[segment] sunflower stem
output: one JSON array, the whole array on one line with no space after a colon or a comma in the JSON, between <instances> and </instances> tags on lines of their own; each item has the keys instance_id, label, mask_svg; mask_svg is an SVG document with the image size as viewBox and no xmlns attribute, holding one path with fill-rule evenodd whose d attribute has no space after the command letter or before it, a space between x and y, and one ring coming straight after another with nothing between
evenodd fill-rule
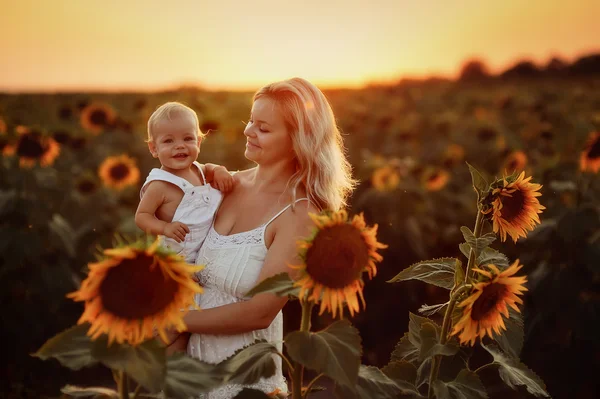
<instances>
[{"instance_id":1,"label":"sunflower stem","mask_svg":"<svg viewBox=\"0 0 600 399\"><path fill-rule=\"evenodd\" d=\"M303 398L304 399L308 398L308 396L312 388L312 387L316 382L316 381L324 375L323 373L320 373L310 381L306 388L305 394Z\"/></svg>"},{"instance_id":2,"label":"sunflower stem","mask_svg":"<svg viewBox=\"0 0 600 399\"><path fill-rule=\"evenodd\" d=\"M129 399L128 379L127 375L124 371L120 371L120 380L118 386L119 394L119 398L122 399Z\"/></svg>"},{"instance_id":3,"label":"sunflower stem","mask_svg":"<svg viewBox=\"0 0 600 399\"><path fill-rule=\"evenodd\" d=\"M476 223L475 221L474 236L475 238L479 238L483 227L484 215L480 205L478 205ZM468 282L470 277L471 272L474 265L476 256L475 249L471 248L470 250L468 262L465 274L465 282Z\"/></svg>"},{"instance_id":4,"label":"sunflower stem","mask_svg":"<svg viewBox=\"0 0 600 399\"><path fill-rule=\"evenodd\" d=\"M465 284L456 290L452 295L445 313L441 330L439 343L442 345L446 344L448 336L448 332L451 325L452 313L459 297L466 291L473 287L469 284ZM437 355L432 358L429 381L428 392L428 397L429 399L433 398L433 383L437 378L441 362L441 355Z\"/></svg>"},{"instance_id":5,"label":"sunflower stem","mask_svg":"<svg viewBox=\"0 0 600 399\"><path fill-rule=\"evenodd\" d=\"M292 384L292 388L293 392L292 399L302 399L302 390L303 368L298 362L294 362L293 377ZM301 332L309 332L311 325L311 314L314 303L310 301L301 300L302 314L300 329Z\"/></svg>"}]
</instances>

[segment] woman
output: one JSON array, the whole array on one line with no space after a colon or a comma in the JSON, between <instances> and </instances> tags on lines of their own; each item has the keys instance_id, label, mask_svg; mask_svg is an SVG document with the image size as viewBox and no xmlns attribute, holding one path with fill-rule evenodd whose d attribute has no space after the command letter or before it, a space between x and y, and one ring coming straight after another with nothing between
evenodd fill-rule
<instances>
[{"instance_id":1,"label":"woman","mask_svg":"<svg viewBox=\"0 0 600 399\"><path fill-rule=\"evenodd\" d=\"M321 91L304 79L295 78L265 86L255 94L250 119L244 132L247 140L245 157L257 164L254 168L236 173L236 186L223 200L208 235L199 252L197 263L206 265L198 276L205 292L196 300L202 311L189 311L185 319L188 331L192 333L188 346L188 354L205 362L218 363L260 338L278 345L280 350L283 339L282 309L288 299L265 293L248 299L245 294L260 281L275 274L290 271L287 264L298 264L296 240L309 234L314 225L307 214L322 209L338 210L346 204L346 199L354 186L350 166L344 155L342 139L329 104ZM286 393L287 387L282 372L281 358L276 357L277 369L276 375L251 386L267 393L279 390ZM231 399L244 387L227 385L200 397L208 399Z\"/></svg>"}]
</instances>

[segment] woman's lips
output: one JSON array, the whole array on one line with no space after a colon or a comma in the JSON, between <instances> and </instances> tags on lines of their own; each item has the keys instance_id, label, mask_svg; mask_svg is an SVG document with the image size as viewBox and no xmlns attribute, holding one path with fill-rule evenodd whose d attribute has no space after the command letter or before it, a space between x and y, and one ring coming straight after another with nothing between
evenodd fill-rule
<instances>
[{"instance_id":1,"label":"woman's lips","mask_svg":"<svg viewBox=\"0 0 600 399\"><path fill-rule=\"evenodd\" d=\"M256 148L260 148L259 146L252 143L248 141L247 143L247 147Z\"/></svg>"}]
</instances>

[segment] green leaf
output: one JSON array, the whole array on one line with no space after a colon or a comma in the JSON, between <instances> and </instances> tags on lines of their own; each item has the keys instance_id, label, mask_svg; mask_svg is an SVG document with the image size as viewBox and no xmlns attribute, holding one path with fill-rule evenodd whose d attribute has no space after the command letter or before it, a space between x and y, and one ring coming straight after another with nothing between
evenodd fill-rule
<instances>
[{"instance_id":1,"label":"green leaf","mask_svg":"<svg viewBox=\"0 0 600 399\"><path fill-rule=\"evenodd\" d=\"M85 397L112 398L118 398L119 396L118 392L114 390L108 388L102 387L80 387L71 385L67 385L61 388L61 392L75 398Z\"/></svg>"},{"instance_id":2,"label":"green leaf","mask_svg":"<svg viewBox=\"0 0 600 399\"><path fill-rule=\"evenodd\" d=\"M506 330L499 335L494 332L494 339L500 346L503 351L511 356L511 357L518 358L523 347L524 341L524 323L521 314L509 307L509 318L504 320Z\"/></svg>"},{"instance_id":3,"label":"green leaf","mask_svg":"<svg viewBox=\"0 0 600 399\"><path fill-rule=\"evenodd\" d=\"M236 395L233 399L272 399L264 392L259 390L248 388L244 388L241 392Z\"/></svg>"},{"instance_id":4,"label":"green leaf","mask_svg":"<svg viewBox=\"0 0 600 399\"><path fill-rule=\"evenodd\" d=\"M483 197L483 193L487 191L489 187L488 183L481 173L475 168L467 162L468 167L472 178L472 185L478 196L478 202Z\"/></svg>"},{"instance_id":5,"label":"green leaf","mask_svg":"<svg viewBox=\"0 0 600 399\"><path fill-rule=\"evenodd\" d=\"M432 316L432 315L440 312L445 311L449 302L445 302L447 303L432 305L423 304L418 310L418 312L426 316Z\"/></svg>"},{"instance_id":6,"label":"green leaf","mask_svg":"<svg viewBox=\"0 0 600 399\"><path fill-rule=\"evenodd\" d=\"M382 372L397 383L402 382L406 382L413 385L416 383L417 373L417 368L411 363L407 361L392 360L386 366L381 369Z\"/></svg>"},{"instance_id":7,"label":"green leaf","mask_svg":"<svg viewBox=\"0 0 600 399\"><path fill-rule=\"evenodd\" d=\"M452 289L454 284L454 276L455 266L457 259L455 258L440 258L416 263L406 268L390 280L388 282L390 283L409 280L419 280L437 286L448 289Z\"/></svg>"},{"instance_id":8,"label":"green leaf","mask_svg":"<svg viewBox=\"0 0 600 399\"><path fill-rule=\"evenodd\" d=\"M476 373L465 369L460 371L455 380L448 382L444 382L438 379L433 384L433 389L436 399L486 399L488 396L484 386Z\"/></svg>"},{"instance_id":9,"label":"green leaf","mask_svg":"<svg viewBox=\"0 0 600 399\"><path fill-rule=\"evenodd\" d=\"M270 292L275 294L278 296L292 296L297 298L299 296L300 288L298 287L294 287L294 281L292 280L287 272L283 272L265 279L252 288L246 295L250 297L262 293Z\"/></svg>"},{"instance_id":10,"label":"green leaf","mask_svg":"<svg viewBox=\"0 0 600 399\"><path fill-rule=\"evenodd\" d=\"M475 252L476 259L482 252L482 251L489 246L492 242L496 240L496 235L493 233L487 233L477 238L476 238L471 230L467 226L462 226L460 229L467 243Z\"/></svg>"},{"instance_id":11,"label":"green leaf","mask_svg":"<svg viewBox=\"0 0 600 399\"><path fill-rule=\"evenodd\" d=\"M421 325L420 334L421 345L419 352L419 361L422 361L435 355L451 356L457 353L460 347L454 341L450 341L443 345L439 343L439 338L437 329L432 323L426 322Z\"/></svg>"},{"instance_id":12,"label":"green leaf","mask_svg":"<svg viewBox=\"0 0 600 399\"><path fill-rule=\"evenodd\" d=\"M440 333L441 327L434 322L428 318L419 316L409 311L409 339L412 344L420 350L421 342L421 336L420 334L422 325L426 323L430 323L435 329L436 335Z\"/></svg>"},{"instance_id":13,"label":"green leaf","mask_svg":"<svg viewBox=\"0 0 600 399\"><path fill-rule=\"evenodd\" d=\"M220 363L219 367L227 376L225 380L228 383L247 385L257 382L262 378L267 378L273 376L276 372L276 365L273 356L278 353L278 349L272 344L263 341L259 341L238 351L228 359Z\"/></svg>"},{"instance_id":14,"label":"green leaf","mask_svg":"<svg viewBox=\"0 0 600 399\"><path fill-rule=\"evenodd\" d=\"M92 347L92 356L109 368L116 370L121 370L152 393L160 391L163 387L166 373L166 358L165 347L155 339L148 340L137 346L133 346L126 344L119 344L115 342L108 346L108 338L104 335L95 341Z\"/></svg>"},{"instance_id":15,"label":"green leaf","mask_svg":"<svg viewBox=\"0 0 600 399\"><path fill-rule=\"evenodd\" d=\"M374 398L383 399L394 399L401 393L419 393L416 389L410 390L410 384L406 383L407 388L402 388L380 370L376 367L361 365L359 370L357 382L354 389L344 386L337 385L334 392L337 398L342 399L370 399Z\"/></svg>"},{"instance_id":16,"label":"green leaf","mask_svg":"<svg viewBox=\"0 0 600 399\"><path fill-rule=\"evenodd\" d=\"M87 333L91 325L86 323L69 328L46 341L42 347L35 353L31 355L44 360L51 358L56 358L62 365L74 370L78 370L84 367L93 365L98 362L92 355L92 347L93 343Z\"/></svg>"},{"instance_id":17,"label":"green leaf","mask_svg":"<svg viewBox=\"0 0 600 399\"><path fill-rule=\"evenodd\" d=\"M419 348L412 344L409 338L409 334L410 333L406 332L396 345L391 355L391 361L406 361L412 363L418 361Z\"/></svg>"},{"instance_id":18,"label":"green leaf","mask_svg":"<svg viewBox=\"0 0 600 399\"><path fill-rule=\"evenodd\" d=\"M500 378L511 388L516 389L517 386L521 385L526 387L527 391L537 397L550 397L546 390L545 384L540 377L517 359L509 357L503 353L494 344L486 345L481 342L481 346L493 356L494 362L500 365L499 372Z\"/></svg>"},{"instance_id":19,"label":"green leaf","mask_svg":"<svg viewBox=\"0 0 600 399\"><path fill-rule=\"evenodd\" d=\"M496 250L487 246L481 253L477 260L477 265L482 265L493 264L497 266L501 270L509 267L509 261L507 256Z\"/></svg>"},{"instance_id":20,"label":"green leaf","mask_svg":"<svg viewBox=\"0 0 600 399\"><path fill-rule=\"evenodd\" d=\"M459 244L459 248L461 252L467 259L470 257L470 253L471 247L468 243L464 242Z\"/></svg>"},{"instance_id":21,"label":"green leaf","mask_svg":"<svg viewBox=\"0 0 600 399\"><path fill-rule=\"evenodd\" d=\"M322 331L316 332L295 331L287 335L285 339L286 347L291 358L306 367L328 376L338 383L351 387L355 385L359 370L362 349L360 336L358 330L351 325L348 320L341 320L332 324Z\"/></svg>"},{"instance_id":22,"label":"green leaf","mask_svg":"<svg viewBox=\"0 0 600 399\"><path fill-rule=\"evenodd\" d=\"M454 284L453 288L458 287L465 281L465 271L462 266L462 262L459 261L461 260L456 259L455 265L454 276Z\"/></svg>"},{"instance_id":23,"label":"green leaf","mask_svg":"<svg viewBox=\"0 0 600 399\"><path fill-rule=\"evenodd\" d=\"M200 393L209 391L223 383L227 376L226 372L216 365L205 363L181 353L177 353L167 358L166 367L166 376L164 386L164 393L168 398L179 399L185 399L196 396Z\"/></svg>"}]
</instances>

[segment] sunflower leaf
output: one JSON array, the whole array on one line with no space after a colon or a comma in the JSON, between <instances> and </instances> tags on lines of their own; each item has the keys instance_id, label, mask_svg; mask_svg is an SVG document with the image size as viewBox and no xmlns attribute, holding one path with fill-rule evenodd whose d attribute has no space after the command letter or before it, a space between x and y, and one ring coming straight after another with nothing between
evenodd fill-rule
<instances>
[{"instance_id":1,"label":"sunflower leaf","mask_svg":"<svg viewBox=\"0 0 600 399\"><path fill-rule=\"evenodd\" d=\"M469 244L465 242L459 244L459 248L462 254L468 259L470 255L470 252L471 248Z\"/></svg>"},{"instance_id":2,"label":"sunflower leaf","mask_svg":"<svg viewBox=\"0 0 600 399\"><path fill-rule=\"evenodd\" d=\"M270 399L271 397L264 392L256 389L246 388L244 388L241 392L236 395L233 399Z\"/></svg>"},{"instance_id":3,"label":"sunflower leaf","mask_svg":"<svg viewBox=\"0 0 600 399\"><path fill-rule=\"evenodd\" d=\"M262 341L258 341L242 349L237 352L232 356L219 364L219 369L223 371L226 376L225 382L247 385L257 382L262 378L267 378L273 376L276 372L276 365L273 356L279 352L277 348L272 344Z\"/></svg>"},{"instance_id":4,"label":"sunflower leaf","mask_svg":"<svg viewBox=\"0 0 600 399\"><path fill-rule=\"evenodd\" d=\"M92 355L104 365L114 370L119 370L123 371L145 388L152 393L160 391L163 387L166 373L166 354L164 346L155 339L148 340L137 346L133 346L126 344L112 343L109 347L107 336L103 335L95 341L92 347Z\"/></svg>"},{"instance_id":5,"label":"sunflower leaf","mask_svg":"<svg viewBox=\"0 0 600 399\"><path fill-rule=\"evenodd\" d=\"M218 365L214 365L202 362L183 353L177 353L168 357L166 363L166 375L164 385L164 392L166 397L176 399L186 399L193 396L197 396L200 393L209 391L223 383L227 375L225 371L220 369Z\"/></svg>"},{"instance_id":6,"label":"sunflower leaf","mask_svg":"<svg viewBox=\"0 0 600 399\"><path fill-rule=\"evenodd\" d=\"M450 341L443 345L439 343L438 332L432 323L423 323L419 332L421 343L419 354L419 362L436 355L452 356L458 352L459 348L456 342Z\"/></svg>"},{"instance_id":7,"label":"sunflower leaf","mask_svg":"<svg viewBox=\"0 0 600 399\"><path fill-rule=\"evenodd\" d=\"M400 281L413 280L419 280L446 289L452 289L454 285L454 278L456 258L438 258L440 259L435 259L416 263L406 268L387 282L392 283Z\"/></svg>"},{"instance_id":8,"label":"sunflower leaf","mask_svg":"<svg viewBox=\"0 0 600 399\"><path fill-rule=\"evenodd\" d=\"M413 385L416 383L417 373L417 369L415 365L407 361L392 360L385 366L381 370L384 374L396 382L397 384L401 382L405 382L409 383Z\"/></svg>"},{"instance_id":9,"label":"sunflower leaf","mask_svg":"<svg viewBox=\"0 0 600 399\"><path fill-rule=\"evenodd\" d=\"M523 347L524 341L524 323L521 314L512 308L509 308L509 318L504 320L506 330L499 335L494 332L494 339L499 345L503 351L513 357L518 358Z\"/></svg>"},{"instance_id":10,"label":"sunflower leaf","mask_svg":"<svg viewBox=\"0 0 600 399\"><path fill-rule=\"evenodd\" d=\"M489 187L488 183L481 173L475 168L467 162L468 167L472 178L472 184L474 189L478 196L478 201L483 198L483 194L487 191Z\"/></svg>"},{"instance_id":11,"label":"sunflower leaf","mask_svg":"<svg viewBox=\"0 0 600 399\"><path fill-rule=\"evenodd\" d=\"M357 329L346 320L340 320L330 325L325 329L316 333L303 331L295 331L285 336L285 344L291 358L295 361L306 367L328 376L337 382L352 388L356 383L359 370L362 349L361 344L361 338Z\"/></svg>"},{"instance_id":12,"label":"sunflower leaf","mask_svg":"<svg viewBox=\"0 0 600 399\"><path fill-rule=\"evenodd\" d=\"M479 237L475 237L472 231L466 226L462 226L460 229L467 243L475 252L475 256L479 257L483 250L487 248L492 242L496 240L496 235L493 233L486 233Z\"/></svg>"},{"instance_id":13,"label":"sunflower leaf","mask_svg":"<svg viewBox=\"0 0 600 399\"><path fill-rule=\"evenodd\" d=\"M417 311L425 316L431 316L436 313L444 311L449 303L450 302L448 302L440 304L432 305L423 304Z\"/></svg>"},{"instance_id":14,"label":"sunflower leaf","mask_svg":"<svg viewBox=\"0 0 600 399\"><path fill-rule=\"evenodd\" d=\"M103 387L80 387L71 385L67 385L61 388L61 392L65 394L75 398L84 397L89 397L114 398L118 398L119 396L118 392L112 389L107 388Z\"/></svg>"},{"instance_id":15,"label":"sunflower leaf","mask_svg":"<svg viewBox=\"0 0 600 399\"><path fill-rule=\"evenodd\" d=\"M278 296L291 296L296 298L299 296L300 288L294 286L294 281L292 280L287 272L283 272L265 279L259 283L246 293L246 296L250 297L262 293L270 292L275 294Z\"/></svg>"},{"instance_id":16,"label":"sunflower leaf","mask_svg":"<svg viewBox=\"0 0 600 399\"><path fill-rule=\"evenodd\" d=\"M475 372L463 369L458 374L455 380L449 382L445 382L438 379L433 384L433 390L437 399L484 399L489 398L483 384Z\"/></svg>"},{"instance_id":17,"label":"sunflower leaf","mask_svg":"<svg viewBox=\"0 0 600 399\"><path fill-rule=\"evenodd\" d=\"M525 365L515 358L511 358L505 354L494 344L485 345L481 342L481 346L493 356L494 362L500 365L499 372L500 378L510 387L514 389L520 385L525 386L528 392L537 397L550 397L546 390L545 384L542 379Z\"/></svg>"},{"instance_id":18,"label":"sunflower leaf","mask_svg":"<svg viewBox=\"0 0 600 399\"><path fill-rule=\"evenodd\" d=\"M417 361L418 359L419 348L412 344L409 338L409 334L410 333L406 332L396 345L391 355L391 361L406 361L412 363Z\"/></svg>"},{"instance_id":19,"label":"sunflower leaf","mask_svg":"<svg viewBox=\"0 0 600 399\"><path fill-rule=\"evenodd\" d=\"M420 350L422 342L421 337L421 330L423 325L427 323L430 324L430 328L433 327L436 337L439 336L440 330L441 332L441 327L434 322L428 318L419 316L409 311L409 327L408 338L412 344Z\"/></svg>"},{"instance_id":20,"label":"sunflower leaf","mask_svg":"<svg viewBox=\"0 0 600 399\"><path fill-rule=\"evenodd\" d=\"M419 393L413 384L403 381L399 384L390 378L379 369L377 367L361 365L359 370L356 384L353 388L341 385L336 385L334 393L337 398L344 399L369 399L373 398L390 399L395 399L400 394L406 394L410 397L420 397Z\"/></svg>"},{"instance_id":21,"label":"sunflower leaf","mask_svg":"<svg viewBox=\"0 0 600 399\"><path fill-rule=\"evenodd\" d=\"M64 366L68 367L73 370L76 370L96 364L97 360L92 355L92 349L93 343L87 333L91 324L85 323L80 325L74 326L58 334L46 341L40 349L35 353L31 355L44 360L54 357Z\"/></svg>"},{"instance_id":22,"label":"sunflower leaf","mask_svg":"<svg viewBox=\"0 0 600 399\"><path fill-rule=\"evenodd\" d=\"M501 271L509 267L509 261L506 255L492 248L486 247L481 253L477 260L477 265L482 265L493 264L497 266Z\"/></svg>"},{"instance_id":23,"label":"sunflower leaf","mask_svg":"<svg viewBox=\"0 0 600 399\"><path fill-rule=\"evenodd\" d=\"M463 268L462 263L460 260L456 259L455 267L454 280L454 284L453 289L460 286L465 280L465 271Z\"/></svg>"}]
</instances>

